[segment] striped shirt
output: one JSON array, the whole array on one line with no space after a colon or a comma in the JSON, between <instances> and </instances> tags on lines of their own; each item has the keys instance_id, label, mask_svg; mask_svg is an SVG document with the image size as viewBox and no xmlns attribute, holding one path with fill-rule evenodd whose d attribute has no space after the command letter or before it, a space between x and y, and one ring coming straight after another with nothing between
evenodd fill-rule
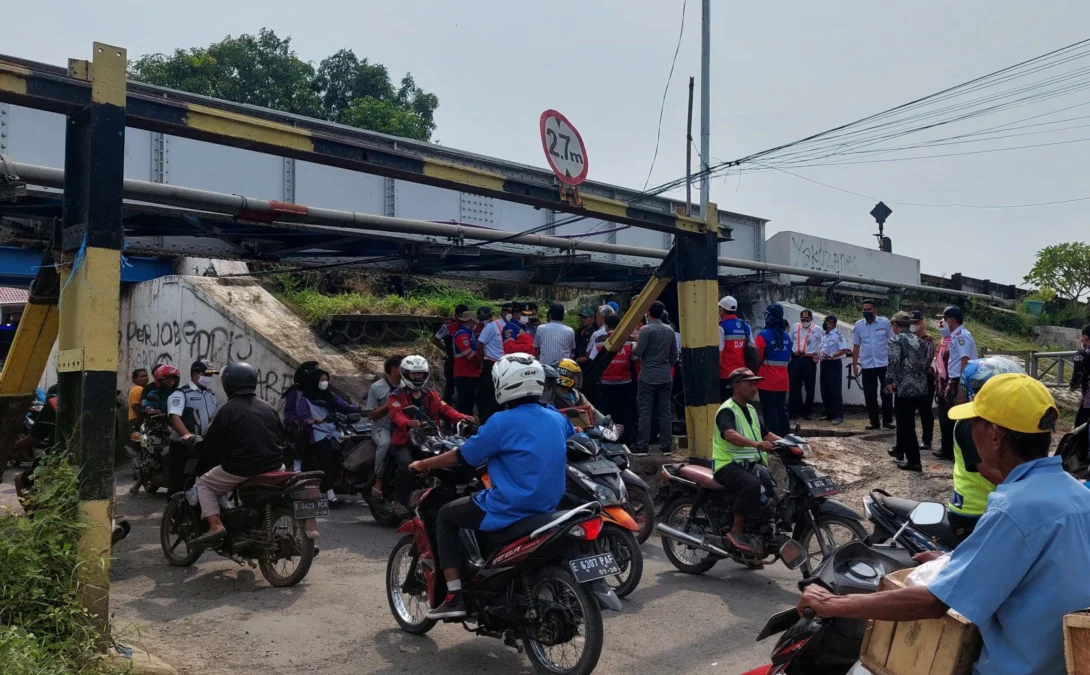
<instances>
[{"instance_id":1,"label":"striped shirt","mask_svg":"<svg viewBox=\"0 0 1090 675\"><path fill-rule=\"evenodd\" d=\"M559 321L554 320L539 326L534 335L534 345L538 352L540 362L549 365L556 363L562 359L571 358L575 345L575 334L573 329Z\"/></svg>"}]
</instances>

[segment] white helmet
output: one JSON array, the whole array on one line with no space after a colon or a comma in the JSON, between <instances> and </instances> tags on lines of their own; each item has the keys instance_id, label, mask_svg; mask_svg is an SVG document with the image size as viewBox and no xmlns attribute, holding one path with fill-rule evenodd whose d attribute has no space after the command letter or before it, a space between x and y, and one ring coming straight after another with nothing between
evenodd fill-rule
<instances>
[{"instance_id":1,"label":"white helmet","mask_svg":"<svg viewBox=\"0 0 1090 675\"><path fill-rule=\"evenodd\" d=\"M419 355L409 355L403 359L400 366L401 378L405 387L412 390L420 390L426 385L430 374L429 365L426 359Z\"/></svg>"},{"instance_id":2,"label":"white helmet","mask_svg":"<svg viewBox=\"0 0 1090 675\"><path fill-rule=\"evenodd\" d=\"M524 353L514 353L505 355L494 364L492 374L497 404L503 405L512 401L524 398L538 399L545 390L545 371L541 364L531 355Z\"/></svg>"},{"instance_id":3,"label":"white helmet","mask_svg":"<svg viewBox=\"0 0 1090 675\"><path fill-rule=\"evenodd\" d=\"M719 301L718 306L725 311L729 312L733 312L737 311L738 304L736 299L732 296L723 296L723 298Z\"/></svg>"}]
</instances>

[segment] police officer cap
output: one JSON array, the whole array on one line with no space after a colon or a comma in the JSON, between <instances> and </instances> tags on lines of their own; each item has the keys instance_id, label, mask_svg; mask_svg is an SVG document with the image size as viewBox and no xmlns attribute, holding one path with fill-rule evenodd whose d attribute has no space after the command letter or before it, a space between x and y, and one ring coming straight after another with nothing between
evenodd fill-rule
<instances>
[{"instance_id":1,"label":"police officer cap","mask_svg":"<svg viewBox=\"0 0 1090 675\"><path fill-rule=\"evenodd\" d=\"M944 310L943 315L945 317L952 317L958 321L958 323L964 323L964 317L963 312L961 308L957 306L949 306Z\"/></svg>"}]
</instances>

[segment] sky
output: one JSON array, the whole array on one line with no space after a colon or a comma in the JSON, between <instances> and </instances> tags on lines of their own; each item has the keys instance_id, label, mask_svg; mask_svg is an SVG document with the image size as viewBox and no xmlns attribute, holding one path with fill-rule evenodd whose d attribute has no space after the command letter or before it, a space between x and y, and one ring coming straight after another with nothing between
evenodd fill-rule
<instances>
[{"instance_id":1,"label":"sky","mask_svg":"<svg viewBox=\"0 0 1090 675\"><path fill-rule=\"evenodd\" d=\"M127 47L129 57L199 45L266 27L291 37L300 58L316 63L341 47L387 66L395 78L411 71L418 85L440 97L435 139L448 146L545 167L537 121L543 109L559 109L579 130L586 145L591 179L642 189L652 162L660 107L679 32L684 0L435 0L290 2L282 0L169 3L117 0L19 2L0 0L0 16L20 17L0 29L0 53L63 65L68 57L89 58L92 40ZM1078 0L919 1L900 3L857 0L752 2L712 0L711 153L712 161L732 159L875 113L1088 37L1090 3ZM852 195L774 170L715 179L710 196L721 208L769 219L767 234L792 230L874 247L873 197L887 201L894 210L885 227L896 252L921 259L922 273L948 276L956 272L1005 283L1020 283L1041 247L1066 241L1087 241L1090 200L1038 208L927 208L893 203L997 205L1024 204L1090 197L1089 143L1076 142L1031 149L910 161L801 169L794 173L868 197ZM661 144L650 182L652 186L684 175L687 81L696 75L699 107L700 1L688 0L684 33L662 121ZM1085 92L1019 111L1022 117L1089 99ZM1090 138L1090 133L1076 131L1012 140L1011 144Z\"/></svg>"}]
</instances>

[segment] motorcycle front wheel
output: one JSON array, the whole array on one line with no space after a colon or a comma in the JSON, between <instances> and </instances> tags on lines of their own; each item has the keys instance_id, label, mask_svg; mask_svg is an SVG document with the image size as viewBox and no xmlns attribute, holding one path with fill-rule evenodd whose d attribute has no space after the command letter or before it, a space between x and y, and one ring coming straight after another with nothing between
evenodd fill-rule
<instances>
[{"instance_id":1,"label":"motorcycle front wheel","mask_svg":"<svg viewBox=\"0 0 1090 675\"><path fill-rule=\"evenodd\" d=\"M303 521L295 519L293 509L287 506L280 506L273 509L271 531L266 533L276 545L278 550L264 553L258 560L259 566L263 576L271 585L278 587L289 587L298 584L307 574L313 561L315 548L314 541L306 535ZM290 551L290 555L283 554Z\"/></svg>"},{"instance_id":2,"label":"motorcycle front wheel","mask_svg":"<svg viewBox=\"0 0 1090 675\"><path fill-rule=\"evenodd\" d=\"M628 501L625 508L637 523L640 528L637 539L640 544L646 543L653 531L655 524L655 509L653 499L649 491L641 487L628 487Z\"/></svg>"},{"instance_id":3,"label":"motorcycle front wheel","mask_svg":"<svg viewBox=\"0 0 1090 675\"><path fill-rule=\"evenodd\" d=\"M859 521L835 514L821 514L817 530L808 524L803 528L797 540L808 553L808 559L803 569L813 570L821 563L827 553L831 552L841 545L853 540L865 541L868 535L865 529Z\"/></svg>"},{"instance_id":4,"label":"motorcycle front wheel","mask_svg":"<svg viewBox=\"0 0 1090 675\"><path fill-rule=\"evenodd\" d=\"M416 635L424 635L436 625L436 620L425 618L429 608L428 588L423 572L423 568L417 553L413 535L407 534L397 542L388 560L386 579L387 597L391 611L400 627L407 632Z\"/></svg>"},{"instance_id":5,"label":"motorcycle front wheel","mask_svg":"<svg viewBox=\"0 0 1090 675\"><path fill-rule=\"evenodd\" d=\"M641 581L643 570L643 559L641 550L637 539L632 532L613 524L605 524L597 540L603 552L611 552L621 571L619 575L610 576L605 579L606 583L613 589L618 598L623 598L632 593Z\"/></svg>"},{"instance_id":6,"label":"motorcycle front wheel","mask_svg":"<svg viewBox=\"0 0 1090 675\"><path fill-rule=\"evenodd\" d=\"M682 542L661 536L662 545L667 558L680 571L690 574L701 574L711 569L719 560L706 551L692 547ZM664 508L662 522L675 529L684 530L685 521L690 515L694 502L691 497L683 496L673 501ZM707 535L717 535L713 523L705 510L699 509L693 517L688 532L700 539Z\"/></svg>"},{"instance_id":7,"label":"motorcycle front wheel","mask_svg":"<svg viewBox=\"0 0 1090 675\"><path fill-rule=\"evenodd\" d=\"M195 563L203 553L203 549L191 547L189 541L194 535L184 502L184 496L180 495L169 500L162 515L160 527L160 536L161 546L165 557L170 565L178 567L187 567Z\"/></svg>"},{"instance_id":8,"label":"motorcycle front wheel","mask_svg":"<svg viewBox=\"0 0 1090 675\"><path fill-rule=\"evenodd\" d=\"M569 571L560 567L552 566L539 570L530 581L530 595L538 610L538 619L534 625L523 630L523 641L527 655L536 672L542 675L586 675L593 672L599 660L603 646L604 634L601 610L597 600L578 583Z\"/></svg>"}]
</instances>

